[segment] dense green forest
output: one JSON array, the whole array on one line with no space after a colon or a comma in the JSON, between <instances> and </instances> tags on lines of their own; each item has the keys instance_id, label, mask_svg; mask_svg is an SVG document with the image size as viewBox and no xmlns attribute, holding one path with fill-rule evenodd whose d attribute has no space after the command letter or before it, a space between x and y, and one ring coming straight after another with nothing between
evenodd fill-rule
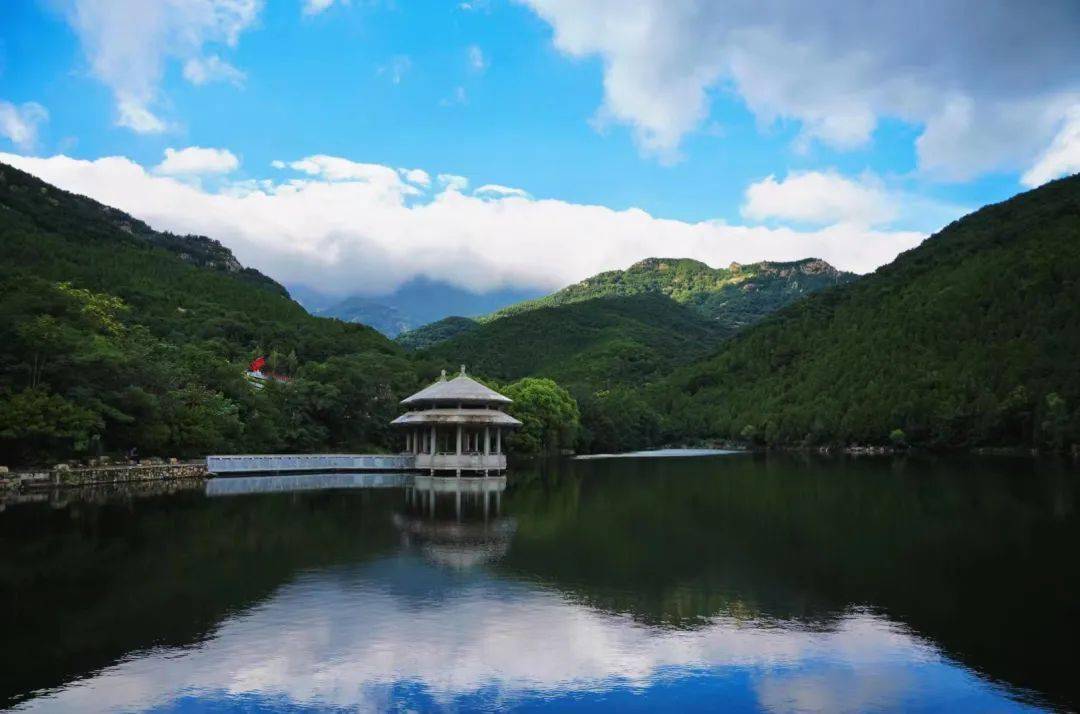
<instances>
[{"instance_id":1,"label":"dense green forest","mask_svg":"<svg viewBox=\"0 0 1080 714\"><path fill-rule=\"evenodd\" d=\"M626 270L606 271L544 297L519 302L477 319L450 317L405 333L398 338L398 342L411 349L424 349L473 331L483 325L539 309L558 307L602 298L631 297L641 295L662 295L692 310L712 323L722 335L755 323L776 310L821 289L849 282L857 276L836 269L823 260L809 259L792 262L762 262L746 265L732 264L727 268L713 268L695 259L649 258L636 263Z\"/></svg>"},{"instance_id":2,"label":"dense green forest","mask_svg":"<svg viewBox=\"0 0 1080 714\"><path fill-rule=\"evenodd\" d=\"M563 384L586 385L594 391L630 384L642 386L668 375L675 366L709 354L726 333L704 317L662 295L641 294L624 297L607 297L559 306L538 308L487 323L481 327L435 345L422 353L441 361L459 360L478 373L503 381L528 376L546 376Z\"/></svg>"},{"instance_id":3,"label":"dense green forest","mask_svg":"<svg viewBox=\"0 0 1080 714\"><path fill-rule=\"evenodd\" d=\"M542 298L516 304L480 319L448 318L400 336L398 341L437 361L465 361L477 372L501 381L533 376L549 377L569 389L581 407L581 427L578 448L585 451L631 448L661 439L659 413L642 399L650 387L680 368L714 353L721 341L762 319L770 312L817 291L850 282L853 277L819 260L758 264L715 269L695 260L650 258L626 270L605 272Z\"/></svg>"},{"instance_id":4,"label":"dense green forest","mask_svg":"<svg viewBox=\"0 0 1080 714\"><path fill-rule=\"evenodd\" d=\"M676 374L651 392L651 404L664 423L659 440L726 437L785 444L895 443L958 449L983 445L1013 445L1057 450L1080 442L1080 176L1073 176L984 208L952 224L878 271L853 283L803 299L725 343L715 355Z\"/></svg>"},{"instance_id":5,"label":"dense green forest","mask_svg":"<svg viewBox=\"0 0 1080 714\"><path fill-rule=\"evenodd\" d=\"M208 238L162 234L123 213L53 187L11 167L0 165L0 464L18 464L138 449L142 454L194 456L216 451L277 451L337 448L385 448L393 442L386 423L399 411L397 401L437 372L368 327L309 316L277 283L253 270L243 269L227 249ZM245 365L257 355L266 355L293 379L287 386L275 382L256 390L243 376Z\"/></svg>"},{"instance_id":6,"label":"dense green forest","mask_svg":"<svg viewBox=\"0 0 1080 714\"><path fill-rule=\"evenodd\" d=\"M602 297L662 294L717 323L721 329L734 330L754 323L783 306L824 288L852 281L857 276L836 269L821 259L808 259L792 262L762 262L745 265L733 263L727 268L714 268L693 259L647 258L626 269L604 272L544 297L515 304L496 312L483 320L493 320L539 308L570 304Z\"/></svg>"},{"instance_id":7,"label":"dense green forest","mask_svg":"<svg viewBox=\"0 0 1080 714\"><path fill-rule=\"evenodd\" d=\"M1080 177L1060 180L960 219L886 267L857 280L817 260L712 268L691 260L655 259L599 275L548 296L509 307L482 319L448 318L393 342L366 326L310 316L276 281L240 265L226 248L210 238L161 233L129 216L0 164L0 464L19 465L137 451L144 455L197 456L212 452L384 450L397 442L387 423L399 412L399 399L433 379L440 366L464 364L497 387L519 395L515 410L536 423L518 439L521 452L575 446L580 451L605 451L722 439L772 445L892 444L945 448L1010 445L1057 451L1080 441ZM290 380L257 388L243 376L249 360L261 355Z\"/></svg>"}]
</instances>

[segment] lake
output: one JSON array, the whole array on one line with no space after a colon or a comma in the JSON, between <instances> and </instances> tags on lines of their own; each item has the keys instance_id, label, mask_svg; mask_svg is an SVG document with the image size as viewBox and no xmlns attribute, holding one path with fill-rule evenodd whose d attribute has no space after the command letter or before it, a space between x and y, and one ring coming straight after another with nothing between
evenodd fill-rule
<instances>
[{"instance_id":1,"label":"lake","mask_svg":"<svg viewBox=\"0 0 1080 714\"><path fill-rule=\"evenodd\" d=\"M1079 473L1065 464L1013 459L835 458L737 454L670 458L615 458L548 462L513 469L506 491L487 495L419 492L401 486L208 496L205 486L62 492L40 503L8 503L0 516L0 609L4 625L0 659L0 706L39 711L472 710L982 711L1080 708L1075 635L1080 630Z\"/></svg>"}]
</instances>

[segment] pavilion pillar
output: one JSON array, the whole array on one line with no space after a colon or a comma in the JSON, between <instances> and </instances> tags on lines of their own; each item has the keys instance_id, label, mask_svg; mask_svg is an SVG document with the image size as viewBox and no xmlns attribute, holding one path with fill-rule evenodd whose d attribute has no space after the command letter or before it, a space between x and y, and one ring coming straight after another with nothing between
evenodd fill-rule
<instances>
[{"instance_id":1,"label":"pavilion pillar","mask_svg":"<svg viewBox=\"0 0 1080 714\"><path fill-rule=\"evenodd\" d=\"M462 454L462 442L463 430L462 425L458 424L456 431L456 453L459 458Z\"/></svg>"},{"instance_id":2,"label":"pavilion pillar","mask_svg":"<svg viewBox=\"0 0 1080 714\"><path fill-rule=\"evenodd\" d=\"M497 427L496 432L496 453L500 455L502 454L501 439L501 434L502 430L501 427Z\"/></svg>"},{"instance_id":3,"label":"pavilion pillar","mask_svg":"<svg viewBox=\"0 0 1080 714\"><path fill-rule=\"evenodd\" d=\"M484 455L486 456L490 455L490 427L485 425L484 430Z\"/></svg>"},{"instance_id":4,"label":"pavilion pillar","mask_svg":"<svg viewBox=\"0 0 1080 714\"><path fill-rule=\"evenodd\" d=\"M436 429L435 424L432 424L430 431L430 453L433 457L436 452Z\"/></svg>"}]
</instances>

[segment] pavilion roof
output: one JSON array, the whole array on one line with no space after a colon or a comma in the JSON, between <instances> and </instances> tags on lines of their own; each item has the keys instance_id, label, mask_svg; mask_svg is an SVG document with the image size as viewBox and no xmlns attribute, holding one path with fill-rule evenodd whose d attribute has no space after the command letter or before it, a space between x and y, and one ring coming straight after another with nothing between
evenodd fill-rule
<instances>
[{"instance_id":1,"label":"pavilion roof","mask_svg":"<svg viewBox=\"0 0 1080 714\"><path fill-rule=\"evenodd\" d=\"M401 404L412 404L433 401L498 403L505 404L512 403L511 399L487 387L466 375L464 366L462 366L461 373L452 379L447 381L445 371L439 380L418 392L402 400Z\"/></svg>"},{"instance_id":2,"label":"pavilion roof","mask_svg":"<svg viewBox=\"0 0 1080 714\"><path fill-rule=\"evenodd\" d=\"M473 409L437 408L418 411L410 411L394 419L391 424L397 426L406 426L422 424L454 424L483 425L517 427L522 425L521 421L504 412L490 409L477 408Z\"/></svg>"}]
</instances>

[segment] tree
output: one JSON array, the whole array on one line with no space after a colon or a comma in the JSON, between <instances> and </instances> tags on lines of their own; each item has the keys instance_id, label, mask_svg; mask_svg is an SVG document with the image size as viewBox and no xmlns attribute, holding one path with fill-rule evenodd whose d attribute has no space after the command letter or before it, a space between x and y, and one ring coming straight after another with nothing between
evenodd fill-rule
<instances>
[{"instance_id":1,"label":"tree","mask_svg":"<svg viewBox=\"0 0 1080 714\"><path fill-rule=\"evenodd\" d=\"M85 451L88 447L91 437L103 428L102 419L90 410L81 407L60 396L39 388L25 390L12 394L0 394L0 446L5 456L13 456L17 459L64 455Z\"/></svg>"},{"instance_id":2,"label":"tree","mask_svg":"<svg viewBox=\"0 0 1080 714\"><path fill-rule=\"evenodd\" d=\"M543 378L524 378L507 386L502 390L504 394L514 400L508 411L523 422L523 426L508 438L508 449L514 453L533 455L543 453L557 453L560 449L572 445L580 427L580 413L577 403L567 390L561 387L552 380Z\"/></svg>"}]
</instances>

